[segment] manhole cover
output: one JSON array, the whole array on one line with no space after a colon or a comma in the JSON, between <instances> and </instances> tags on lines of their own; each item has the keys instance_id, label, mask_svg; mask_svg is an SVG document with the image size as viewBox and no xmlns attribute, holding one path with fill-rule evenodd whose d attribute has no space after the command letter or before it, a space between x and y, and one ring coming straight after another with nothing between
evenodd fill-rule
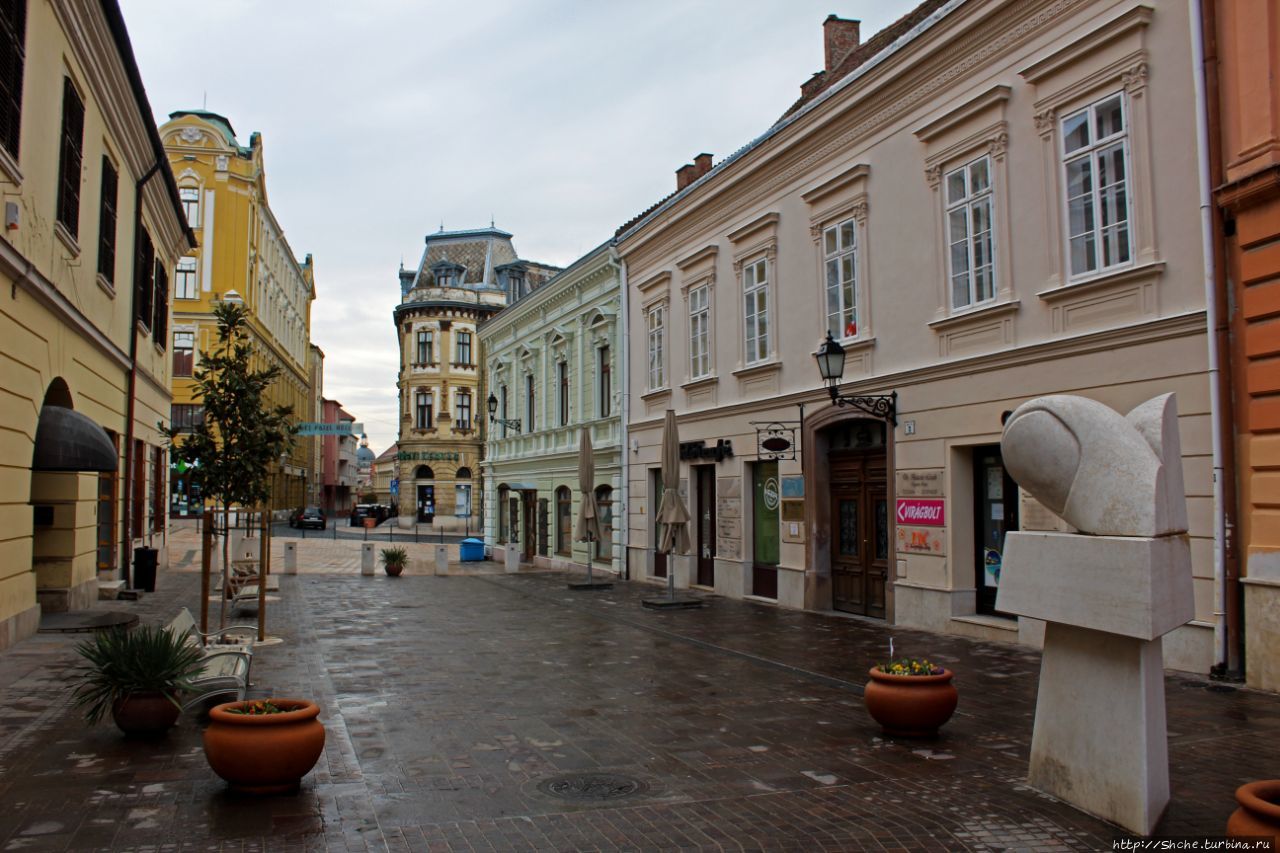
<instances>
[{"instance_id":1,"label":"manhole cover","mask_svg":"<svg viewBox=\"0 0 1280 853\"><path fill-rule=\"evenodd\" d=\"M615 773L578 773L560 776L542 781L536 786L540 791L563 800L579 802L600 802L632 797L644 794L649 790L647 783L635 778Z\"/></svg>"}]
</instances>

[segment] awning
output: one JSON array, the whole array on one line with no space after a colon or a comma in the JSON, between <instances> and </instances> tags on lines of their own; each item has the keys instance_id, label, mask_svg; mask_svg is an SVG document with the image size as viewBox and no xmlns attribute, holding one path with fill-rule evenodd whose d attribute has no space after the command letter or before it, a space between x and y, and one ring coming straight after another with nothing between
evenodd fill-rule
<instances>
[{"instance_id":1,"label":"awning","mask_svg":"<svg viewBox=\"0 0 1280 853\"><path fill-rule=\"evenodd\" d=\"M118 463L115 447L104 429L90 418L69 408L46 404L41 411L36 432L32 471L117 471Z\"/></svg>"}]
</instances>

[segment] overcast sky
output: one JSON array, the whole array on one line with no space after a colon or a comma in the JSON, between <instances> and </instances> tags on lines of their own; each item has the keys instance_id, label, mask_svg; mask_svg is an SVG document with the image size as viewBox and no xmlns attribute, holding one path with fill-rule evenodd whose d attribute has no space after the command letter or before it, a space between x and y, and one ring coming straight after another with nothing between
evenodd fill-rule
<instances>
[{"instance_id":1,"label":"overcast sky","mask_svg":"<svg viewBox=\"0 0 1280 853\"><path fill-rule=\"evenodd\" d=\"M718 161L766 130L798 96L800 84L823 65L822 21L830 13L862 20L863 41L916 4L899 0L650 0L628 3L576 0L453 2L381 0L341 3L306 0L225 0L217 4L179 0L120 0L158 124L173 110L206 107L228 117L244 145L255 130L263 135L269 201L298 258L314 254L318 295L312 313L312 339L326 352L324 391L365 424L373 450L380 452L396 439L396 356L392 311L399 298L397 268L416 265L429 232L495 225L512 233L519 256L564 266L609 237L616 227L674 189L674 170L704 150Z\"/></svg>"}]
</instances>

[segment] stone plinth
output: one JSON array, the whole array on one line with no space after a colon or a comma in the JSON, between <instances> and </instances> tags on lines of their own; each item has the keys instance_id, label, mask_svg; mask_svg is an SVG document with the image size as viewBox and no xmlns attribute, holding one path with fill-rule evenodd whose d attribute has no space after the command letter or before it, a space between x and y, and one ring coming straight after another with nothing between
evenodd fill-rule
<instances>
[{"instance_id":1,"label":"stone plinth","mask_svg":"<svg viewBox=\"0 0 1280 853\"><path fill-rule=\"evenodd\" d=\"M284 547L284 574L289 575L295 575L298 573L297 564L297 543L293 541L286 541Z\"/></svg>"},{"instance_id":2,"label":"stone plinth","mask_svg":"<svg viewBox=\"0 0 1280 853\"><path fill-rule=\"evenodd\" d=\"M1143 640L1052 622L1046 628L1028 781L1034 787L1138 834L1152 834L1170 799L1161 639Z\"/></svg>"},{"instance_id":3,"label":"stone plinth","mask_svg":"<svg viewBox=\"0 0 1280 853\"><path fill-rule=\"evenodd\" d=\"M997 596L997 609L1004 612L1146 640L1156 639L1195 618L1189 542L1185 536L1147 537L1091 536L1051 532L1011 532L1006 535L1003 572Z\"/></svg>"},{"instance_id":4,"label":"stone plinth","mask_svg":"<svg viewBox=\"0 0 1280 853\"><path fill-rule=\"evenodd\" d=\"M361 574L365 576L373 576L375 568L375 543L365 542L361 544Z\"/></svg>"}]
</instances>

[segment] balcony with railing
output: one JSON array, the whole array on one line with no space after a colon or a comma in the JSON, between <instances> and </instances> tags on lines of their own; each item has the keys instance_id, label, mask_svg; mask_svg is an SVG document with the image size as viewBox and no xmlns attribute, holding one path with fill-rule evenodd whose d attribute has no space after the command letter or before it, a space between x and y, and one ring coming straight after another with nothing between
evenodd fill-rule
<instances>
[{"instance_id":1,"label":"balcony with railing","mask_svg":"<svg viewBox=\"0 0 1280 853\"><path fill-rule=\"evenodd\" d=\"M580 445L580 429L584 427L589 430L593 449L600 450L620 448L621 438L621 427L619 418L611 417L519 434L513 429L504 428L501 424L490 424L487 448L488 459L495 462L516 460L548 455L577 453Z\"/></svg>"}]
</instances>

